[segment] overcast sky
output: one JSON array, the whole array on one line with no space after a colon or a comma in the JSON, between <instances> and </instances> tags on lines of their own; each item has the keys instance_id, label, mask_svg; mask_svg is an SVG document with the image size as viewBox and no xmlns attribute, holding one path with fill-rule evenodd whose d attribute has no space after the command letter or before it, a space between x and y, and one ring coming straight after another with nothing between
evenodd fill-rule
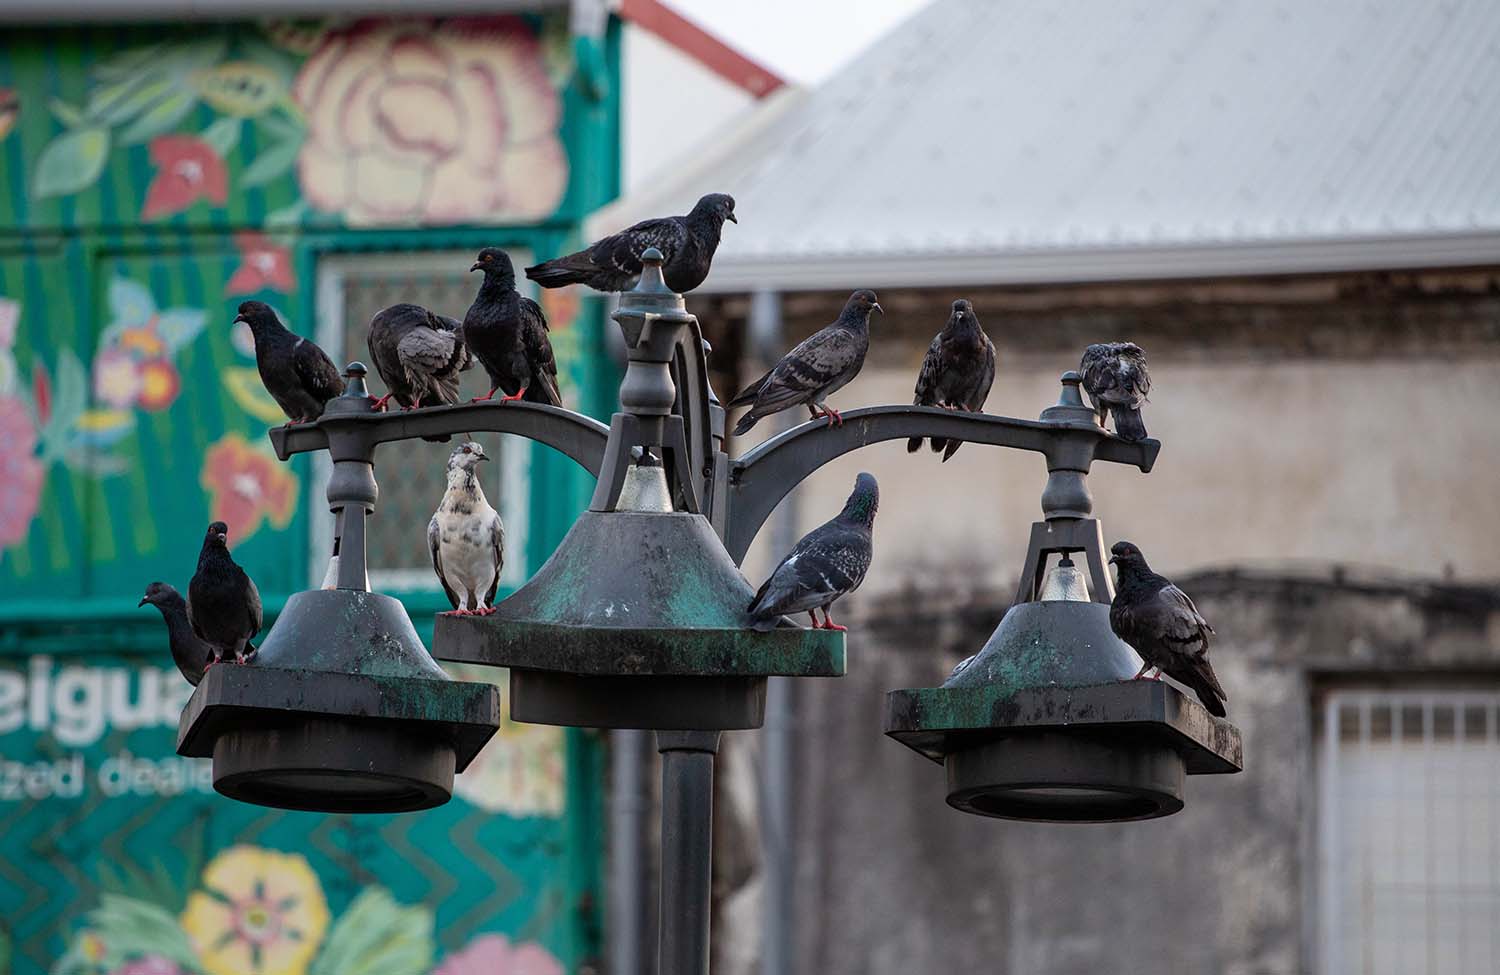
<instances>
[{"instance_id":1,"label":"overcast sky","mask_svg":"<svg viewBox=\"0 0 1500 975\"><path fill-rule=\"evenodd\" d=\"M665 0L669 5L736 48L794 82L810 85L821 81L905 17L926 4L929 0Z\"/></svg>"}]
</instances>

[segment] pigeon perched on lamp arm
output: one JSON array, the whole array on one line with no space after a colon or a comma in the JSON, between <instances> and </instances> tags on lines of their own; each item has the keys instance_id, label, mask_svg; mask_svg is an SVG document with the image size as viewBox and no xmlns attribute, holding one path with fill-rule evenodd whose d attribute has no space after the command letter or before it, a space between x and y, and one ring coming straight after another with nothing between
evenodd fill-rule
<instances>
[{"instance_id":1,"label":"pigeon perched on lamp arm","mask_svg":"<svg viewBox=\"0 0 1500 975\"><path fill-rule=\"evenodd\" d=\"M167 627L170 652L177 667L189 684L197 687L214 655L212 649L195 634L189 619L187 602L175 587L157 580L148 585L137 607L151 604L159 610Z\"/></svg>"},{"instance_id":2,"label":"pigeon perched on lamp arm","mask_svg":"<svg viewBox=\"0 0 1500 975\"><path fill-rule=\"evenodd\" d=\"M853 379L862 368L869 345L869 319L872 311L883 311L873 291L863 289L853 292L836 321L805 339L784 356L769 372L748 386L730 401L730 406L750 405L750 409L737 423L733 433L738 436L748 432L759 419L796 405L807 405L812 418L826 417L829 426L843 423L840 413L827 405L826 399Z\"/></svg>"},{"instance_id":3,"label":"pigeon perched on lamp arm","mask_svg":"<svg viewBox=\"0 0 1500 975\"><path fill-rule=\"evenodd\" d=\"M784 614L806 612L812 617L813 627L844 631L846 627L833 623L830 612L833 603L860 585L873 559L872 531L879 498L877 481L868 472L857 476L854 489L840 514L800 539L757 592L748 609L754 629L764 632L774 628ZM820 608L825 620L820 624L815 613Z\"/></svg>"},{"instance_id":4,"label":"pigeon perched on lamp arm","mask_svg":"<svg viewBox=\"0 0 1500 975\"><path fill-rule=\"evenodd\" d=\"M472 352L486 370L491 384L489 394L474 401L490 400L501 389L506 393L502 401L523 400L547 405L562 406L557 383L557 365L548 334L548 324L540 305L516 291L514 270L510 257L499 248L487 247L480 251L470 270L482 270L484 277L476 298L466 313L463 325L464 334Z\"/></svg>"},{"instance_id":5,"label":"pigeon perched on lamp arm","mask_svg":"<svg viewBox=\"0 0 1500 975\"><path fill-rule=\"evenodd\" d=\"M372 317L367 334L367 346L376 369L388 392L374 403L376 409L384 409L393 397L403 409L414 409L424 405L449 405L459 400L460 373L473 365L459 322L415 304L399 303L381 310Z\"/></svg>"},{"instance_id":6,"label":"pigeon perched on lamp arm","mask_svg":"<svg viewBox=\"0 0 1500 975\"><path fill-rule=\"evenodd\" d=\"M1126 540L1113 545L1109 562L1118 566L1118 587L1110 609L1111 628L1118 637L1137 651L1145 663L1135 677L1139 678L1153 667L1192 689L1211 714L1224 718L1226 695L1208 659L1207 652L1214 630L1198 611L1191 598L1169 580L1151 570L1139 548Z\"/></svg>"},{"instance_id":7,"label":"pigeon perched on lamp arm","mask_svg":"<svg viewBox=\"0 0 1500 975\"><path fill-rule=\"evenodd\" d=\"M969 300L960 298L954 301L949 319L942 330L933 340L925 356L915 387L914 404L970 412L981 412L994 380L996 359L994 346L982 328ZM933 452L942 452L944 462L951 458L963 441L934 437L930 441ZM908 439L907 452L917 452L922 442L921 436Z\"/></svg>"},{"instance_id":8,"label":"pigeon perched on lamp arm","mask_svg":"<svg viewBox=\"0 0 1500 975\"><path fill-rule=\"evenodd\" d=\"M434 569L453 608L452 615L488 615L494 612L493 605L503 564L504 527L499 515L487 502L476 472L476 465L489 459L478 442L466 442L454 448L447 463L447 485L442 501L429 522L428 541Z\"/></svg>"},{"instance_id":9,"label":"pigeon perched on lamp arm","mask_svg":"<svg viewBox=\"0 0 1500 975\"><path fill-rule=\"evenodd\" d=\"M1112 416L1116 434L1129 442L1146 439L1147 433L1140 410L1150 391L1151 385L1144 352L1138 345L1128 342L1093 343L1087 347L1080 362L1079 370L1083 377L1083 385L1103 427L1106 413Z\"/></svg>"},{"instance_id":10,"label":"pigeon perched on lamp arm","mask_svg":"<svg viewBox=\"0 0 1500 975\"><path fill-rule=\"evenodd\" d=\"M703 196L687 215L644 220L614 235L605 237L583 250L526 268L526 276L546 289L580 283L601 292L619 292L634 289L639 279L644 251L654 246L663 254L663 278L667 287L680 295L699 287L707 277L725 220L737 223L732 196L716 193Z\"/></svg>"},{"instance_id":11,"label":"pigeon perched on lamp arm","mask_svg":"<svg viewBox=\"0 0 1500 975\"><path fill-rule=\"evenodd\" d=\"M245 301L239 305L235 323L247 324L253 336L257 368L264 386L288 418L288 424L315 421L320 417L328 400L344 394L344 382L340 372L321 348L310 340L290 332L269 305L259 301Z\"/></svg>"},{"instance_id":12,"label":"pigeon perched on lamp arm","mask_svg":"<svg viewBox=\"0 0 1500 975\"><path fill-rule=\"evenodd\" d=\"M263 623L262 602L255 584L230 555L227 545L228 526L220 520L208 525L195 573L190 582L188 594L188 616L194 633L211 649L215 663L231 658L236 663L245 663L256 650L250 642L258 633Z\"/></svg>"}]
</instances>

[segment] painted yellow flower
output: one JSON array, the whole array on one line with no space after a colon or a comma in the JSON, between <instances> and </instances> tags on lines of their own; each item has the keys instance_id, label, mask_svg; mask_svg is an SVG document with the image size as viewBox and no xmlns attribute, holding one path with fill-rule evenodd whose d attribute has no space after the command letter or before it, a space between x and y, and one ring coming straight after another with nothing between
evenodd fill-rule
<instances>
[{"instance_id":1,"label":"painted yellow flower","mask_svg":"<svg viewBox=\"0 0 1500 975\"><path fill-rule=\"evenodd\" d=\"M329 911L319 881L304 857L240 844L218 854L205 869L201 881L203 889L191 894L180 920L207 975L303 975L319 946L329 920Z\"/></svg>"}]
</instances>

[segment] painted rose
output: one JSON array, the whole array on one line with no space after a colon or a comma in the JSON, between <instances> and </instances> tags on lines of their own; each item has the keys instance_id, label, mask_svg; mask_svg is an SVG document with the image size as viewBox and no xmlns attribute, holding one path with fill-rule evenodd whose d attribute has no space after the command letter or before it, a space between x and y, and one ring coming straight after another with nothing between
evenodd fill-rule
<instances>
[{"instance_id":1,"label":"painted rose","mask_svg":"<svg viewBox=\"0 0 1500 975\"><path fill-rule=\"evenodd\" d=\"M486 934L475 938L460 951L450 955L433 971L432 975L565 975L562 963L548 950L536 942L513 944L501 934Z\"/></svg>"},{"instance_id":2,"label":"painted rose","mask_svg":"<svg viewBox=\"0 0 1500 975\"><path fill-rule=\"evenodd\" d=\"M292 92L307 116L308 136L298 159L300 182L310 204L321 211L341 213L349 225L475 223L532 220L552 214L567 187L567 159L557 133L561 103L548 78L539 42L524 22L514 16L423 21L365 21L329 34L300 70Z\"/></svg>"},{"instance_id":3,"label":"painted rose","mask_svg":"<svg viewBox=\"0 0 1500 975\"><path fill-rule=\"evenodd\" d=\"M319 881L304 857L239 844L218 854L202 873L203 890L192 892L179 921L196 951L206 975L304 975L329 922L329 911Z\"/></svg>"},{"instance_id":4,"label":"painted rose","mask_svg":"<svg viewBox=\"0 0 1500 975\"><path fill-rule=\"evenodd\" d=\"M211 145L201 139L185 135L163 135L150 142L150 158L157 167L157 172L148 188L141 214L142 219L147 220L178 213L203 197L220 206L227 200L227 175L224 162Z\"/></svg>"},{"instance_id":5,"label":"painted rose","mask_svg":"<svg viewBox=\"0 0 1500 975\"><path fill-rule=\"evenodd\" d=\"M0 550L25 540L37 510L45 471L35 454L37 434L23 401L15 396L0 396Z\"/></svg>"},{"instance_id":6,"label":"painted rose","mask_svg":"<svg viewBox=\"0 0 1500 975\"><path fill-rule=\"evenodd\" d=\"M263 234L248 231L235 234L236 245L240 253L241 264L226 283L225 295L253 294L264 289L285 293L294 290L295 282L288 250L275 244Z\"/></svg>"},{"instance_id":7,"label":"painted rose","mask_svg":"<svg viewBox=\"0 0 1500 975\"><path fill-rule=\"evenodd\" d=\"M230 433L208 448L200 480L203 487L211 494L211 519L227 522L236 537L242 540L253 534L265 519L277 528L284 528L290 521L296 504L297 480L274 458L253 446L240 435Z\"/></svg>"}]
</instances>

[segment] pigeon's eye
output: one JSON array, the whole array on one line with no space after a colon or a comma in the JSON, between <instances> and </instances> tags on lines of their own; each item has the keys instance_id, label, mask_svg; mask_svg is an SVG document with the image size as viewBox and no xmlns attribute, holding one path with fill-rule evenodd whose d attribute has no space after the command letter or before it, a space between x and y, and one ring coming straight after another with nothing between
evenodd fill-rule
<instances>
[{"instance_id":1,"label":"pigeon's eye","mask_svg":"<svg viewBox=\"0 0 1500 975\"><path fill-rule=\"evenodd\" d=\"M467 454L471 453L471 448L467 446L461 448L463 453Z\"/></svg>"}]
</instances>

